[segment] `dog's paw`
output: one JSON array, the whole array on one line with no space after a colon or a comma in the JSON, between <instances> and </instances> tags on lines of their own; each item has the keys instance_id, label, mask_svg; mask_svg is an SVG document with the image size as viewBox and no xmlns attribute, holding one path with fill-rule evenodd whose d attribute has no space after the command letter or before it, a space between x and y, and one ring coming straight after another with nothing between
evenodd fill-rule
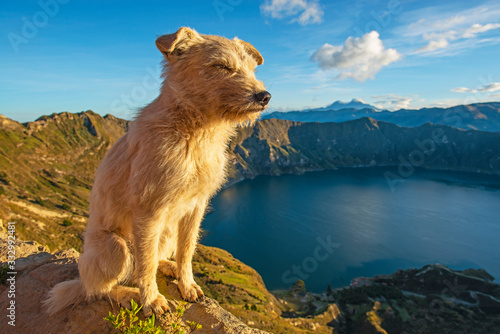
<instances>
[{"instance_id":1,"label":"dog's paw","mask_svg":"<svg viewBox=\"0 0 500 334\"><path fill-rule=\"evenodd\" d=\"M159 263L158 269L164 274L169 277L177 278L177 263L172 261L166 260L161 260Z\"/></svg>"},{"instance_id":2,"label":"dog's paw","mask_svg":"<svg viewBox=\"0 0 500 334\"><path fill-rule=\"evenodd\" d=\"M172 310L175 310L177 306L175 302L166 299L162 294L158 293L156 297L152 302L148 303L143 303L143 311L145 316L148 317L152 315L152 313L156 314L157 315L161 315Z\"/></svg>"},{"instance_id":3,"label":"dog's paw","mask_svg":"<svg viewBox=\"0 0 500 334\"><path fill-rule=\"evenodd\" d=\"M116 286L110 296L111 298L117 302L123 307L129 309L131 308L131 302L132 298L135 301L139 302L140 298L139 288L134 288L122 286Z\"/></svg>"},{"instance_id":4,"label":"dog's paw","mask_svg":"<svg viewBox=\"0 0 500 334\"><path fill-rule=\"evenodd\" d=\"M178 287L184 300L191 302L196 302L203 299L204 295L204 294L201 288L194 281L186 283L182 282L184 281L179 281Z\"/></svg>"}]
</instances>

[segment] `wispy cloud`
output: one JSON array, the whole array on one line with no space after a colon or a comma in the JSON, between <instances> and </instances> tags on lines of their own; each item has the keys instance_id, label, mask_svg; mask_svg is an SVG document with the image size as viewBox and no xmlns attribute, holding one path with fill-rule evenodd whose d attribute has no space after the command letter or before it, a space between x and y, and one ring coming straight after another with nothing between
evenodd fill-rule
<instances>
[{"instance_id":1,"label":"wispy cloud","mask_svg":"<svg viewBox=\"0 0 500 334\"><path fill-rule=\"evenodd\" d=\"M262 13L275 19L292 18L290 22L296 22L302 25L305 25L322 22L324 13L320 5L318 0L266 0L260 7Z\"/></svg>"},{"instance_id":2,"label":"wispy cloud","mask_svg":"<svg viewBox=\"0 0 500 334\"><path fill-rule=\"evenodd\" d=\"M423 38L424 40L429 41L427 45L419 48L414 53L421 53L434 51L439 49L443 49L449 46L451 41L462 39L476 38L478 34L486 32L492 30L500 28L500 24L494 23L489 23L485 25L478 24L476 23L467 28L459 30L452 30L440 32L424 33Z\"/></svg>"},{"instance_id":3,"label":"wispy cloud","mask_svg":"<svg viewBox=\"0 0 500 334\"><path fill-rule=\"evenodd\" d=\"M376 73L378 73L383 67L401 59L402 56L394 49L386 49L379 37L378 32L372 31L358 38L349 37L342 46L336 46L326 43L312 55L311 60L317 61L320 68L324 70L335 69L340 73L335 79L342 79L351 78L363 82L369 79L374 79Z\"/></svg>"},{"instance_id":4,"label":"wispy cloud","mask_svg":"<svg viewBox=\"0 0 500 334\"><path fill-rule=\"evenodd\" d=\"M500 24L498 23L489 23L484 25L478 24L474 24L465 30L462 35L463 38L474 38L479 33L483 33L488 31L491 30L500 28Z\"/></svg>"},{"instance_id":5,"label":"wispy cloud","mask_svg":"<svg viewBox=\"0 0 500 334\"><path fill-rule=\"evenodd\" d=\"M480 35L500 28L500 7L491 3L490 6L483 5L456 13L450 13L448 17L443 18L443 10L436 10L433 12L440 12L439 16L430 16L418 19L407 27L406 35L414 37L426 42L427 43L417 49L412 53L425 55L444 54L444 50L455 49L463 49L462 44L466 44L469 47L483 45L486 43L496 42L496 39L486 38Z\"/></svg>"},{"instance_id":6,"label":"wispy cloud","mask_svg":"<svg viewBox=\"0 0 500 334\"><path fill-rule=\"evenodd\" d=\"M493 82L495 83L486 84L481 87L477 88L458 87L458 88L451 89L452 92L461 93L474 93L493 92L500 91L500 82ZM493 95L496 96L497 94Z\"/></svg>"},{"instance_id":7,"label":"wispy cloud","mask_svg":"<svg viewBox=\"0 0 500 334\"><path fill-rule=\"evenodd\" d=\"M420 48L415 51L417 53L421 53L434 51L439 49L443 49L449 46L449 43L447 39L443 38L442 39L432 40L426 45Z\"/></svg>"},{"instance_id":8,"label":"wispy cloud","mask_svg":"<svg viewBox=\"0 0 500 334\"><path fill-rule=\"evenodd\" d=\"M402 96L391 94L385 95L372 96L373 99L377 99L374 103L377 108L381 109L394 110L405 109L409 107L411 102L413 101L414 97Z\"/></svg>"},{"instance_id":9,"label":"wispy cloud","mask_svg":"<svg viewBox=\"0 0 500 334\"><path fill-rule=\"evenodd\" d=\"M423 18L413 23L408 26L409 31L413 31L420 35L426 32L433 31L441 31L450 29L464 23L466 21L466 17L462 15L456 15L445 19L441 19Z\"/></svg>"}]
</instances>

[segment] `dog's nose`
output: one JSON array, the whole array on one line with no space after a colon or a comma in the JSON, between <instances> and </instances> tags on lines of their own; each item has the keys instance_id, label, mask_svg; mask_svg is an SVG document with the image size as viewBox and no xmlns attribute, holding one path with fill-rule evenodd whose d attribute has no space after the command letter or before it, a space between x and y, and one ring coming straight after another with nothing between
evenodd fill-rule
<instances>
[{"instance_id":1,"label":"dog's nose","mask_svg":"<svg viewBox=\"0 0 500 334\"><path fill-rule=\"evenodd\" d=\"M254 97L256 101L265 106L266 105L268 104L271 98L271 94L267 91L262 91L260 92L255 94Z\"/></svg>"}]
</instances>

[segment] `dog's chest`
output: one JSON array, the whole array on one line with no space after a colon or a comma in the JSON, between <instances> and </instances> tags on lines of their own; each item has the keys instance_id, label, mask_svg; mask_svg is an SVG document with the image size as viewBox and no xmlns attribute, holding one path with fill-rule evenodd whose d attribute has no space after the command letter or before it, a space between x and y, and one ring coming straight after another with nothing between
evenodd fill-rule
<instances>
[{"instance_id":1,"label":"dog's chest","mask_svg":"<svg viewBox=\"0 0 500 334\"><path fill-rule=\"evenodd\" d=\"M187 167L189 182L193 188L192 190L212 195L221 185L225 178L225 166L227 161L226 152L226 141L219 138L206 137L190 142L187 148Z\"/></svg>"}]
</instances>

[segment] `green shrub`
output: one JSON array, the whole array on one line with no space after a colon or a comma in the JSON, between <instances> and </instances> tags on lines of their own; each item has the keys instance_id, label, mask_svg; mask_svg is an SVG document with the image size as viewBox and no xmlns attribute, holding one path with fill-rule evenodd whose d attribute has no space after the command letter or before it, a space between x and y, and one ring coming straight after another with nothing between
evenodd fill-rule
<instances>
[{"instance_id":1,"label":"green shrub","mask_svg":"<svg viewBox=\"0 0 500 334\"><path fill-rule=\"evenodd\" d=\"M188 328L181 327L181 319L184 313L184 308L182 304L177 308L175 316L176 319L171 323L171 328L167 329L164 329L155 325L155 316L154 314L145 321L139 320L137 314L142 308L132 298L131 303L131 309L120 308L120 311L115 315L111 312L109 312L109 316L104 319L112 324L114 328L118 330L123 334L139 334L143 333L164 334L180 334L191 333L202 328L202 326L195 322L187 322Z\"/></svg>"},{"instance_id":2,"label":"green shrub","mask_svg":"<svg viewBox=\"0 0 500 334\"><path fill-rule=\"evenodd\" d=\"M0 174L0 183L4 184L5 185L9 185L9 183L7 179L7 174L3 171L1 171Z\"/></svg>"},{"instance_id":3,"label":"green shrub","mask_svg":"<svg viewBox=\"0 0 500 334\"><path fill-rule=\"evenodd\" d=\"M34 201L35 203L40 205L41 206L45 206L45 201L40 197L36 197Z\"/></svg>"},{"instance_id":4,"label":"green shrub","mask_svg":"<svg viewBox=\"0 0 500 334\"><path fill-rule=\"evenodd\" d=\"M70 226L73 225L72 221L67 219L64 219L62 223L62 225L68 227L66 226Z\"/></svg>"},{"instance_id":5,"label":"green shrub","mask_svg":"<svg viewBox=\"0 0 500 334\"><path fill-rule=\"evenodd\" d=\"M66 211L71 211L71 206L69 204L65 203L62 204L58 207Z\"/></svg>"}]
</instances>

